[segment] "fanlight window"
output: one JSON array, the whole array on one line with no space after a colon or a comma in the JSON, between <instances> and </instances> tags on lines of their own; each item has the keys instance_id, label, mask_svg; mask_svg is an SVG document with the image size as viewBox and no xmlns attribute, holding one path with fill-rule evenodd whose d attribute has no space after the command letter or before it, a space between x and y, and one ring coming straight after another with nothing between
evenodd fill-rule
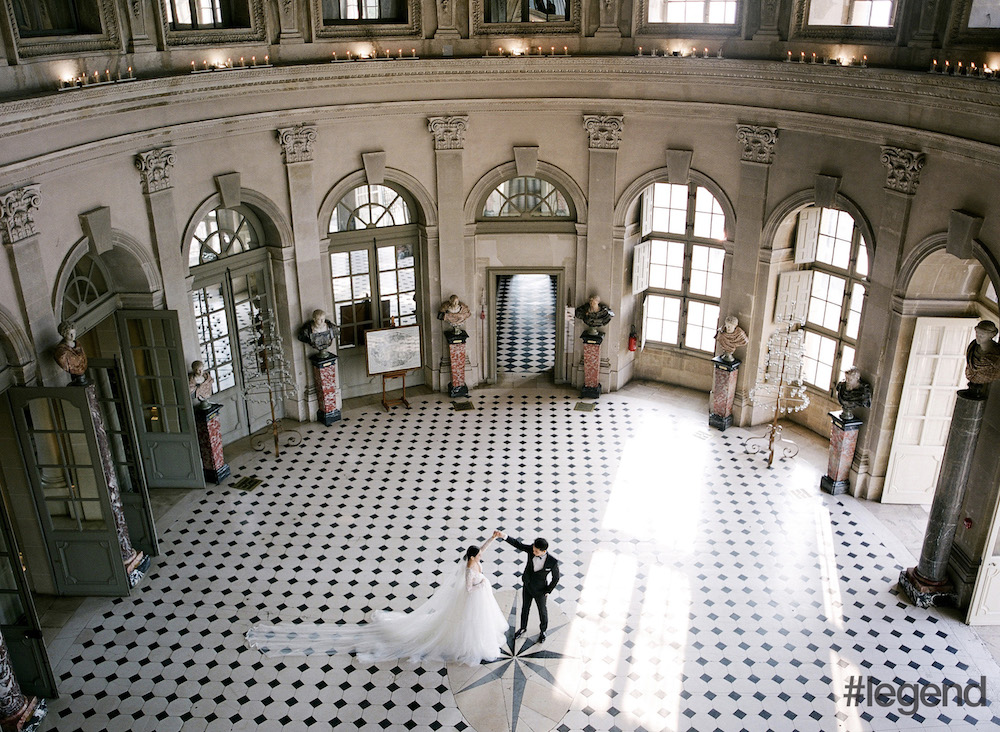
<instances>
[{"instance_id":1,"label":"fanlight window","mask_svg":"<svg viewBox=\"0 0 1000 732\"><path fill-rule=\"evenodd\" d=\"M335 208L330 220L328 232L333 233L374 228L397 226L411 223L411 215L409 207L403 197L396 190L384 185L363 185L354 189L342 198Z\"/></svg>"},{"instance_id":2,"label":"fanlight window","mask_svg":"<svg viewBox=\"0 0 1000 732\"><path fill-rule=\"evenodd\" d=\"M110 289L106 275L96 259L88 254L84 254L74 267L67 283L63 299L61 316L63 320L76 320L109 295Z\"/></svg>"},{"instance_id":3,"label":"fanlight window","mask_svg":"<svg viewBox=\"0 0 1000 732\"><path fill-rule=\"evenodd\" d=\"M507 180L497 187L489 196L483 210L483 218L569 218L572 214L564 194L550 182L534 177L521 176Z\"/></svg>"},{"instance_id":4,"label":"fanlight window","mask_svg":"<svg viewBox=\"0 0 1000 732\"><path fill-rule=\"evenodd\" d=\"M188 265L192 267L258 248L260 244L256 231L246 216L237 210L218 208L207 215L198 225L192 238Z\"/></svg>"}]
</instances>

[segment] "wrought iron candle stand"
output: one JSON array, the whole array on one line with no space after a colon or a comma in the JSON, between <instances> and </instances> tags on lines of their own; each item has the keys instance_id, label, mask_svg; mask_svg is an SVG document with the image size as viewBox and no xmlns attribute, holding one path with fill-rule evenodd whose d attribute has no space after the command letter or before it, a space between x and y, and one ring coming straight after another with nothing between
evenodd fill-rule
<instances>
[{"instance_id":1,"label":"wrought iron candle stand","mask_svg":"<svg viewBox=\"0 0 1000 732\"><path fill-rule=\"evenodd\" d=\"M295 397L297 389L285 361L281 338L274 321L273 314L265 309L258 309L253 316L253 324L248 342L243 344L244 383L243 394L248 403L268 404L271 416L266 426L251 436L251 446L258 451L266 449L268 443L273 441L275 457L279 455L281 446L289 447L301 443L302 437L299 431L285 426L282 418L276 416L276 404L281 400Z\"/></svg>"},{"instance_id":2,"label":"wrought iron candle stand","mask_svg":"<svg viewBox=\"0 0 1000 732\"><path fill-rule=\"evenodd\" d=\"M772 467L776 452L780 451L780 459L793 458L798 454L799 448L796 443L782 436L782 426L779 422L780 416L805 409L810 402L801 378L804 344L803 332L797 329L803 321L790 316L778 320L778 327L769 337L767 361L759 373L756 385L749 393L750 401L756 404L770 402L770 407L773 411L772 419L764 435L748 437L743 443L746 454L757 454L767 449L767 468Z\"/></svg>"}]
</instances>

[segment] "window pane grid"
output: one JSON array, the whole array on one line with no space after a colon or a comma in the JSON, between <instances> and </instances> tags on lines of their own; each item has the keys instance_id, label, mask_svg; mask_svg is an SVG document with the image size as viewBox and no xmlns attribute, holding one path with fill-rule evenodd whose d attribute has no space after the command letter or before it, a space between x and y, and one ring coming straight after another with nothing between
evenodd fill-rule
<instances>
[{"instance_id":1,"label":"window pane grid","mask_svg":"<svg viewBox=\"0 0 1000 732\"><path fill-rule=\"evenodd\" d=\"M649 5L648 22L733 24L736 20L736 12L737 4L736 0L652 0Z\"/></svg>"},{"instance_id":2,"label":"window pane grid","mask_svg":"<svg viewBox=\"0 0 1000 732\"><path fill-rule=\"evenodd\" d=\"M647 296L646 305L645 332L647 340L674 345L678 344L678 338L680 327L681 299L651 294Z\"/></svg>"},{"instance_id":3,"label":"window pane grid","mask_svg":"<svg viewBox=\"0 0 1000 732\"><path fill-rule=\"evenodd\" d=\"M832 384L833 367L835 362L837 346L837 340L806 330L804 337L803 372L803 381L826 391L831 390Z\"/></svg>"}]
</instances>

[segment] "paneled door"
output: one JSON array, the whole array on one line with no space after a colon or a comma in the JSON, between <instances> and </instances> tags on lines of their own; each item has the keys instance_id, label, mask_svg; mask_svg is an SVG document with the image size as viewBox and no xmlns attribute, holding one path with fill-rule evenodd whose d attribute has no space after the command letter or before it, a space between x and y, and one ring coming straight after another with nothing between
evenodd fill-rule
<instances>
[{"instance_id":1,"label":"paneled door","mask_svg":"<svg viewBox=\"0 0 1000 732\"><path fill-rule=\"evenodd\" d=\"M139 311L119 310L115 315L123 357L123 369L131 403L135 413L135 426L146 478L149 488L167 487L204 488L204 479L180 338L177 316L173 310Z\"/></svg>"},{"instance_id":2,"label":"paneled door","mask_svg":"<svg viewBox=\"0 0 1000 732\"><path fill-rule=\"evenodd\" d=\"M63 595L127 595L129 591L107 485L85 389L80 387L16 387L9 391L12 411L47 549L57 592Z\"/></svg>"},{"instance_id":3,"label":"paneled door","mask_svg":"<svg viewBox=\"0 0 1000 732\"><path fill-rule=\"evenodd\" d=\"M120 489L122 503L131 541L134 547L150 556L158 555L158 541L132 413L120 364L117 359L103 359L91 358L89 362L89 375L95 383L98 402L101 410Z\"/></svg>"},{"instance_id":4,"label":"paneled door","mask_svg":"<svg viewBox=\"0 0 1000 732\"><path fill-rule=\"evenodd\" d=\"M895 426L886 478L881 499L883 503L914 504L929 504L933 499L948 434L957 391L965 386L964 370L966 362L965 352L974 335L975 318L928 318L917 319Z\"/></svg>"}]
</instances>

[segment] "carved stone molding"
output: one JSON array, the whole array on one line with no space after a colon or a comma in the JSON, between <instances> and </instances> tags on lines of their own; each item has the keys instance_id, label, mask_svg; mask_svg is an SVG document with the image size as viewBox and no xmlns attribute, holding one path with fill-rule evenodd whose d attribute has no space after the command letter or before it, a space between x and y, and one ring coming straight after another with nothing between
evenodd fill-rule
<instances>
[{"instance_id":1,"label":"carved stone molding","mask_svg":"<svg viewBox=\"0 0 1000 732\"><path fill-rule=\"evenodd\" d=\"M911 195L915 194L919 181L919 174L926 161L926 154L924 153L891 146L882 146L880 160L887 169L885 188L891 190Z\"/></svg>"},{"instance_id":2,"label":"carved stone molding","mask_svg":"<svg viewBox=\"0 0 1000 732\"><path fill-rule=\"evenodd\" d=\"M9 192L0 197L0 219L3 225L3 237L6 244L12 245L36 233L34 215L40 204L40 185L30 185Z\"/></svg>"},{"instance_id":3,"label":"carved stone molding","mask_svg":"<svg viewBox=\"0 0 1000 732\"><path fill-rule=\"evenodd\" d=\"M138 153L135 159L135 165L141 176L142 193L148 194L167 189L171 187L170 178L170 173L174 163L174 147L165 147Z\"/></svg>"},{"instance_id":4,"label":"carved stone molding","mask_svg":"<svg viewBox=\"0 0 1000 732\"><path fill-rule=\"evenodd\" d=\"M309 10L314 39L339 38L350 38L354 39L388 37L397 38L406 36L416 38L421 37L422 21L422 0L404 0L407 7L406 18L399 22L380 22L376 23L360 21L356 23L339 21L332 25L324 24L323 0L309 0ZM406 47L404 53L410 50Z\"/></svg>"},{"instance_id":5,"label":"carved stone molding","mask_svg":"<svg viewBox=\"0 0 1000 732\"><path fill-rule=\"evenodd\" d=\"M434 150L463 149L465 134L468 124L468 116L450 116L446 117L428 117L428 129L434 139Z\"/></svg>"},{"instance_id":6,"label":"carved stone molding","mask_svg":"<svg viewBox=\"0 0 1000 732\"><path fill-rule=\"evenodd\" d=\"M154 6L157 13L162 35L168 45L221 45L266 40L265 0L247 0L249 7L250 27L185 30L174 30L170 28L169 19L166 7L166 0L157 0Z\"/></svg>"},{"instance_id":7,"label":"carved stone molding","mask_svg":"<svg viewBox=\"0 0 1000 732\"><path fill-rule=\"evenodd\" d=\"M313 160L313 146L317 138L317 128L312 125L303 124L293 127L277 129L278 139L282 147L285 163L303 162Z\"/></svg>"},{"instance_id":8,"label":"carved stone molding","mask_svg":"<svg viewBox=\"0 0 1000 732\"><path fill-rule=\"evenodd\" d=\"M118 11L115 0L97 0L93 4L93 8L97 13L101 27L100 31L83 35L77 35L22 37L16 19L13 0L6 0L7 27L16 47L17 55L24 58L56 54L68 54L91 51L121 51Z\"/></svg>"},{"instance_id":9,"label":"carved stone molding","mask_svg":"<svg viewBox=\"0 0 1000 732\"><path fill-rule=\"evenodd\" d=\"M741 161L769 164L773 161L774 149L778 136L778 128L739 124L737 128L737 138L742 147Z\"/></svg>"},{"instance_id":10,"label":"carved stone molding","mask_svg":"<svg viewBox=\"0 0 1000 732\"><path fill-rule=\"evenodd\" d=\"M589 149L618 149L620 145L623 131L623 116L603 115L584 115L583 119L589 138Z\"/></svg>"}]
</instances>

